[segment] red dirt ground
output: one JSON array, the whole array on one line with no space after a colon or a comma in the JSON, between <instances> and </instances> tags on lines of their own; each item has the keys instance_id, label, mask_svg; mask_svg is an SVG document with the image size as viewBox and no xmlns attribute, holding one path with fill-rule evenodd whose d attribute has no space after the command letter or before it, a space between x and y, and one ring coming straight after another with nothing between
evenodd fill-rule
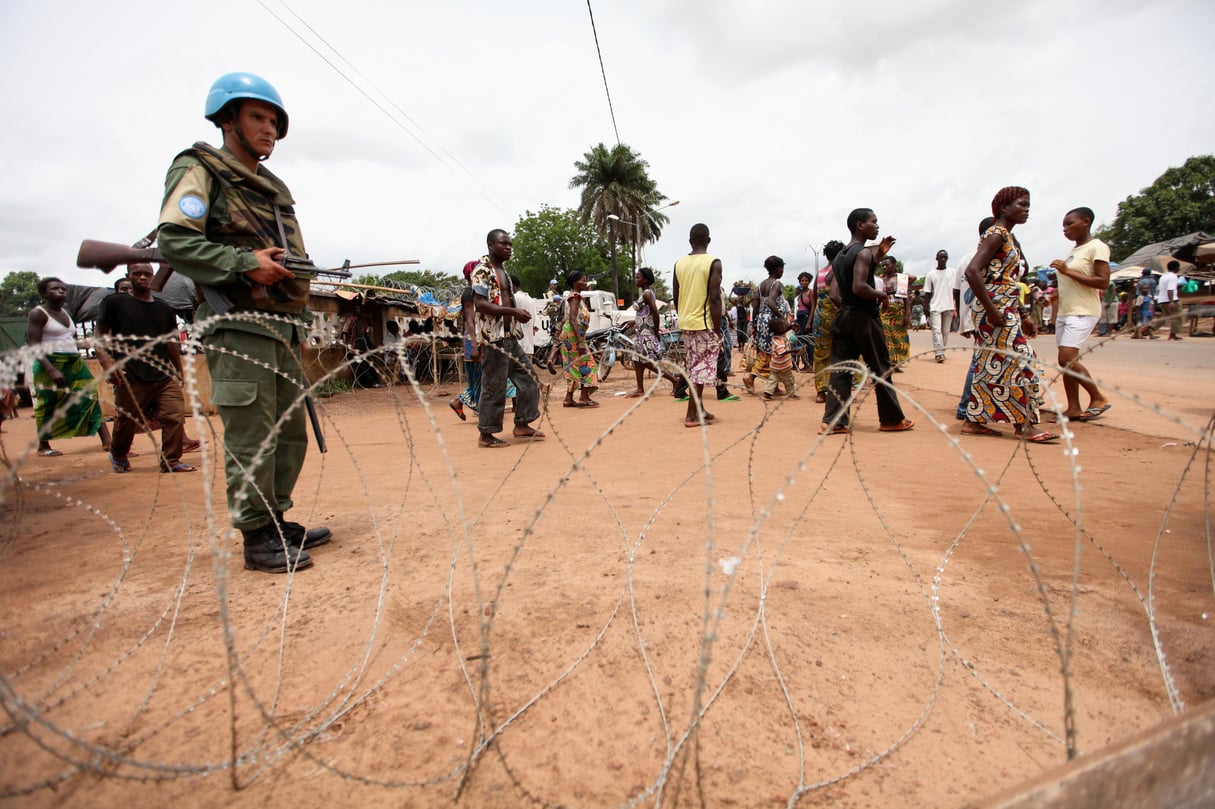
<instances>
[{"instance_id":1,"label":"red dirt ground","mask_svg":"<svg viewBox=\"0 0 1215 809\"><path fill-rule=\"evenodd\" d=\"M93 439L59 442L63 458L33 458L31 413L5 424L0 655L7 732L0 738L0 785L13 805L576 806L962 806L1065 762L1065 686L1059 644L1066 645L1077 749L1089 753L1215 696L1206 502L1211 410L1215 345L1197 339L1171 345L1118 339L1095 350L1088 367L1108 387L1115 407L1097 422L1073 424L1075 456L1063 445L1024 447L1010 438L959 438L952 412L965 370L964 350L940 366L921 354L896 380L919 427L909 434L878 434L873 401L860 404L855 434L817 443L822 407L809 398L766 405L756 398L711 405L721 422L704 432L686 429L664 382L651 400L624 399L633 375L616 368L593 410L562 409L554 393L542 442L478 451L474 424L455 421L443 391L429 391L429 411L404 387L344 394L321 402L331 451L309 455L292 517L331 526L337 539L314 552L316 565L289 578L243 571L238 541L223 533L223 483L214 458L217 418L190 427L208 441L200 475L157 476L146 437L130 475L114 476ZM913 334L913 352L926 349L926 333ZM741 559L731 578L719 562ZM1053 358L1049 336L1037 348Z\"/></svg>"}]
</instances>

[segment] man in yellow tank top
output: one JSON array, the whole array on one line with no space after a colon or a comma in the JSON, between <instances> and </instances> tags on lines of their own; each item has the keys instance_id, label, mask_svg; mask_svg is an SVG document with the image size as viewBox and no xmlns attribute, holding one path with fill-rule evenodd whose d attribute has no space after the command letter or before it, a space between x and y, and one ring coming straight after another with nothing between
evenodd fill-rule
<instances>
[{"instance_id":1,"label":"man in yellow tank top","mask_svg":"<svg viewBox=\"0 0 1215 809\"><path fill-rule=\"evenodd\" d=\"M722 347L720 332L723 312L721 291L722 263L706 251L711 240L709 229L705 224L696 224L690 229L689 240L692 249L690 253L676 262L674 270L673 293L678 314L678 324L686 350L688 376L693 395L689 397L684 426L691 428L712 423L716 417L704 409L702 402L704 385L715 385L717 360Z\"/></svg>"}]
</instances>

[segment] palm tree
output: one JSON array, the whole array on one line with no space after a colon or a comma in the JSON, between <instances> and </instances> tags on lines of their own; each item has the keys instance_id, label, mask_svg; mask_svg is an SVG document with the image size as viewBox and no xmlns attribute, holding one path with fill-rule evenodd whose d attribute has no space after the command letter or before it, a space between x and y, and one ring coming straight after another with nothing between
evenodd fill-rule
<instances>
[{"instance_id":1,"label":"palm tree","mask_svg":"<svg viewBox=\"0 0 1215 809\"><path fill-rule=\"evenodd\" d=\"M618 144L610 149L601 142L573 164L578 172L570 181L570 188L582 188L578 212L583 223L590 222L596 231L607 238L610 246L614 296L619 300L619 284L615 247L617 240L628 239L630 243L653 243L660 237L663 225L669 222L668 216L654 211L668 198L657 190L656 184L648 175L649 164L625 144Z\"/></svg>"}]
</instances>

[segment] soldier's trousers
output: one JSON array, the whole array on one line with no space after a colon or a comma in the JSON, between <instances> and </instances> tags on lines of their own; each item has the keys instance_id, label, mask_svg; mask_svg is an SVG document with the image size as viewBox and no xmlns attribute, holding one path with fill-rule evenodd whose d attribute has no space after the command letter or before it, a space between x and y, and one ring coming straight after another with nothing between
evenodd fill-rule
<instances>
[{"instance_id":1,"label":"soldier's trousers","mask_svg":"<svg viewBox=\"0 0 1215 809\"><path fill-rule=\"evenodd\" d=\"M203 339L212 387L211 402L216 406L223 425L228 509L235 529L250 530L269 524L275 511L286 511L292 507L291 496L305 458L307 443L304 384L297 343L232 329L218 329Z\"/></svg>"}]
</instances>

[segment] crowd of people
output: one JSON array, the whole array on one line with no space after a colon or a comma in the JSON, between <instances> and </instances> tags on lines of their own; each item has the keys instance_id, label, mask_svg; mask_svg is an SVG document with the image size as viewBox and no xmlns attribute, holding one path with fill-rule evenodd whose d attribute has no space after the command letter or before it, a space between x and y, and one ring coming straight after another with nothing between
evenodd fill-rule
<instances>
[{"instance_id":1,"label":"crowd of people","mask_svg":"<svg viewBox=\"0 0 1215 809\"><path fill-rule=\"evenodd\" d=\"M974 344L956 414L963 435L999 435L998 425L1010 425L1016 435L1032 443L1052 442L1060 436L1041 428L1043 401L1042 366L1029 341L1039 333L1038 311L1027 281L1030 267L1012 230L1028 218L1030 199L1027 189L1007 186L992 199L992 215L979 222L977 246L952 268L947 250L941 250L917 294L890 251L896 240L879 237L877 218L872 209L856 209L848 216L849 244L833 241L823 248L829 263L815 277L802 273L790 307L782 285L785 262L776 255L764 260L767 277L753 290L739 283L728 297L721 285L721 262L709 253L709 227L698 223L689 233L690 252L674 266L674 303L687 359L683 372L691 391L673 378L676 396L687 399L686 427L710 426L718 417L704 406L704 385L722 385L721 358L731 345L753 347L755 358L741 370L744 390L770 400L781 394L796 400L796 384L791 370L796 341L803 335L812 346L816 401L824 405L821 433L846 434L853 426L848 408L862 363L874 378L880 432L905 432L916 426L902 411L892 378L910 358L909 331L914 325L913 302L918 295L927 311L935 361L944 364L951 332ZM1101 320L1109 281L1109 248L1092 236L1093 211L1083 207L1067 212L1062 224L1064 235L1073 243L1065 258L1051 262L1059 284L1042 297L1056 341L1067 403L1063 416L1079 422L1099 417L1111 407L1081 360L1082 350ZM658 362L660 328L652 298L653 272L645 267L639 273L637 386L630 396L643 396L645 371L665 372ZM593 370L594 356L580 348L571 352L562 347L571 387ZM572 273L568 301L577 301L581 273ZM1175 285L1165 280L1165 295L1175 295ZM574 371L567 361L575 356L581 365ZM733 306L728 318L725 300Z\"/></svg>"},{"instance_id":2,"label":"crowd of people","mask_svg":"<svg viewBox=\"0 0 1215 809\"><path fill-rule=\"evenodd\" d=\"M710 252L710 228L698 223L689 230L690 251L674 264L672 303L687 364L677 373L663 361L663 328L649 267L636 272L636 397L646 395L646 371L665 375L686 407L683 424L704 429L718 420L705 403L705 386L715 386L718 402L739 400L728 388L732 346L752 345L755 358L742 369L743 389L766 400L798 397L793 356L812 351L816 402L823 405L820 434L846 435L856 423L849 406L863 366L870 371L881 432L907 432L917 425L904 414L893 377L910 358L909 329L918 326L917 307L931 329L935 360L944 364L951 332L974 343L957 411L964 436L991 436L1004 424L1029 443L1051 442L1060 436L1042 429L1042 372L1030 341L1044 325L1041 312L1049 304L1067 401L1064 417L1081 421L1099 417L1111 407L1080 360L1088 337L1120 307L1109 295L1109 249L1092 235L1093 211L1076 207L1063 217L1063 234L1074 243L1066 257L1052 262L1058 285L1051 295L1029 295L1028 266L1014 231L1030 214L1030 192L1014 185L996 193L974 249L953 268L944 249L917 294L891 254L894 237L881 238L875 211L857 207L845 219L850 241L825 244L826 268L799 276L791 307L782 282L786 262L774 255L764 261L767 276L754 291L737 285L730 296L723 287L723 262ZM243 538L245 567L275 574L312 565L311 550L332 540L327 527L309 528L286 519L308 446L301 353L309 322L308 281L285 267L290 258L307 258L291 192L264 164L288 130L288 116L276 89L256 75L234 72L215 81L206 99L205 117L222 131L222 149L200 142L176 155L168 171L157 232L164 261L197 284L203 297L198 313L214 405L222 422L228 510ZM132 438L154 418L163 429L157 463L167 473L195 471L180 457L198 444L185 434L181 351L163 335L176 331L172 310L151 295L151 267L131 265L126 289L105 298L98 321L98 357L114 389L118 412L112 437L104 424L94 384L75 343L75 325L63 308L68 287L52 277L37 286L44 302L29 314L27 342L40 350L34 369L39 456L58 456L50 441L97 434L116 473L131 470ZM486 236L486 253L463 268L467 284L462 300L467 386L449 405L461 421L475 413L479 448L496 449L546 438L539 429L541 384L535 366L538 304L505 269L513 251L510 233L496 228ZM588 340L587 277L578 269L566 273L564 296L552 281L548 305L554 350L560 352L566 409L598 408L599 370ZM1139 308L1135 337L1147 337L1156 312L1166 317L1177 340L1178 282L1172 267L1157 286L1147 274L1135 287ZM511 443L500 437L508 411L512 416Z\"/></svg>"}]
</instances>

